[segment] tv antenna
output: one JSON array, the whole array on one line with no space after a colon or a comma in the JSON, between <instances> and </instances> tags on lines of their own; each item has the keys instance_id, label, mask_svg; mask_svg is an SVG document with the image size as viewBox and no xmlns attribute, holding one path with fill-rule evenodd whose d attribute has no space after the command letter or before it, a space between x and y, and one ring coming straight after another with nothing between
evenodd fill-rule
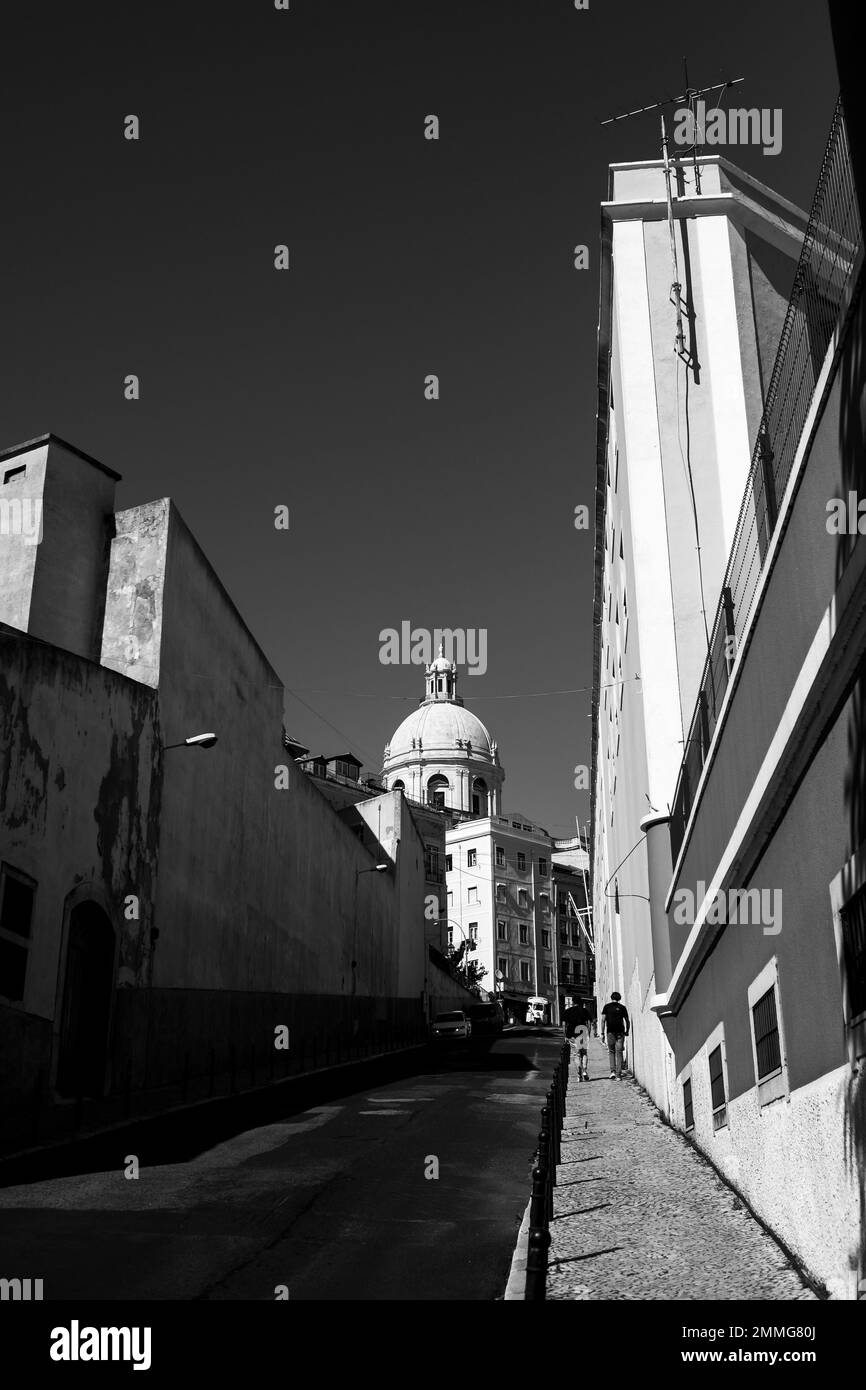
<instances>
[{"instance_id":1,"label":"tv antenna","mask_svg":"<svg viewBox=\"0 0 866 1390\"><path fill-rule=\"evenodd\" d=\"M679 95L660 98L648 105L608 117L600 123L608 125L656 110L660 112L661 148L665 182L667 211L673 279L670 298L676 312L676 333L675 352L689 366L693 365L692 353L686 348L683 327L683 309L682 286L679 276L671 185L671 168L668 137L665 119L665 108L669 106L688 106L692 113L694 140L692 148L695 189L696 194L701 194L698 148L703 142L694 106L698 99L710 93L718 92L720 97L722 92L744 81L744 77L728 79L700 89L689 87L687 61L684 56L683 63L685 91Z\"/></svg>"}]
</instances>

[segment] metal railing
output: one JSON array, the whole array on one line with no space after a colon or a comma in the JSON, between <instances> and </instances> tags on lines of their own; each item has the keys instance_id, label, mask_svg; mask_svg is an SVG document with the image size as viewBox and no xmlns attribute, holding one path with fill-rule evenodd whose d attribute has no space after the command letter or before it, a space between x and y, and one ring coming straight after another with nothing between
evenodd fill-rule
<instances>
[{"instance_id":1,"label":"metal railing","mask_svg":"<svg viewBox=\"0 0 866 1390\"><path fill-rule=\"evenodd\" d=\"M836 106L766 396L747 483L721 593L710 632L709 647L672 806L670 830L674 863L678 857L739 645L748 624L760 578L778 520L779 511L822 368L862 247L862 232L841 98Z\"/></svg>"}]
</instances>

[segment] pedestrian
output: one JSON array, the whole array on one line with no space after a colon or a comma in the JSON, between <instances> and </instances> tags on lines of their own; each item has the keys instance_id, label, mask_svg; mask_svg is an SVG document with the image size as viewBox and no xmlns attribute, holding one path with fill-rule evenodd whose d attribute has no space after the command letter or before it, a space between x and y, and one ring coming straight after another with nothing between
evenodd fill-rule
<instances>
[{"instance_id":1,"label":"pedestrian","mask_svg":"<svg viewBox=\"0 0 866 1390\"><path fill-rule=\"evenodd\" d=\"M602 1009L602 1026L606 1032L611 1078L622 1079L623 1052L625 1040L630 1030L630 1022L628 1012L625 1006L621 1004L621 993L613 991L609 1002Z\"/></svg>"},{"instance_id":2,"label":"pedestrian","mask_svg":"<svg viewBox=\"0 0 866 1390\"><path fill-rule=\"evenodd\" d=\"M570 1043L572 1054L577 1053L578 1063L578 1081L588 1081L588 1040L589 1032L587 1015L582 1005L578 1003L565 1010L563 1017L566 1037Z\"/></svg>"}]
</instances>

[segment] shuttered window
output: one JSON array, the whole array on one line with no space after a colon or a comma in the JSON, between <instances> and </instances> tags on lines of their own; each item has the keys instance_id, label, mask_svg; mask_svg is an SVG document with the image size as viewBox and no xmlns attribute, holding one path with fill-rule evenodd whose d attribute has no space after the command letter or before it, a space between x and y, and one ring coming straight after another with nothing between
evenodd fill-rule
<instances>
[{"instance_id":1,"label":"shuttered window","mask_svg":"<svg viewBox=\"0 0 866 1390\"><path fill-rule=\"evenodd\" d=\"M781 1069L781 1055L775 989L773 985L756 1003L753 1008L753 1018L758 1079L759 1081Z\"/></svg>"},{"instance_id":2,"label":"shuttered window","mask_svg":"<svg viewBox=\"0 0 866 1390\"><path fill-rule=\"evenodd\" d=\"M727 1122L725 1084L721 1044L709 1054L709 1065L714 1131L722 1128Z\"/></svg>"},{"instance_id":3,"label":"shuttered window","mask_svg":"<svg viewBox=\"0 0 866 1390\"><path fill-rule=\"evenodd\" d=\"M692 1096L692 1084L690 1078L683 1083L683 1094L685 1121L685 1127L687 1130L694 1127L694 1120Z\"/></svg>"},{"instance_id":4,"label":"shuttered window","mask_svg":"<svg viewBox=\"0 0 866 1390\"><path fill-rule=\"evenodd\" d=\"M845 975L849 1020L854 1020L866 1011L866 887L864 887L842 908L841 913Z\"/></svg>"}]
</instances>

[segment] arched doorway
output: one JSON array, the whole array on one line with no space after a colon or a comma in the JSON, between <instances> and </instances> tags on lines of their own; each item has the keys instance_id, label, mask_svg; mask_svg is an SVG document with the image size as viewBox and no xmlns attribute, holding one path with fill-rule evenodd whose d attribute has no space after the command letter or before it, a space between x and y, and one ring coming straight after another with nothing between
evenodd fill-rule
<instances>
[{"instance_id":1,"label":"arched doorway","mask_svg":"<svg viewBox=\"0 0 866 1390\"><path fill-rule=\"evenodd\" d=\"M108 1051L109 1029L114 986L115 933L105 912L96 902L87 900L74 907L70 913L67 941L57 1081L57 1090L61 1095L98 1097L103 1094Z\"/></svg>"}]
</instances>

